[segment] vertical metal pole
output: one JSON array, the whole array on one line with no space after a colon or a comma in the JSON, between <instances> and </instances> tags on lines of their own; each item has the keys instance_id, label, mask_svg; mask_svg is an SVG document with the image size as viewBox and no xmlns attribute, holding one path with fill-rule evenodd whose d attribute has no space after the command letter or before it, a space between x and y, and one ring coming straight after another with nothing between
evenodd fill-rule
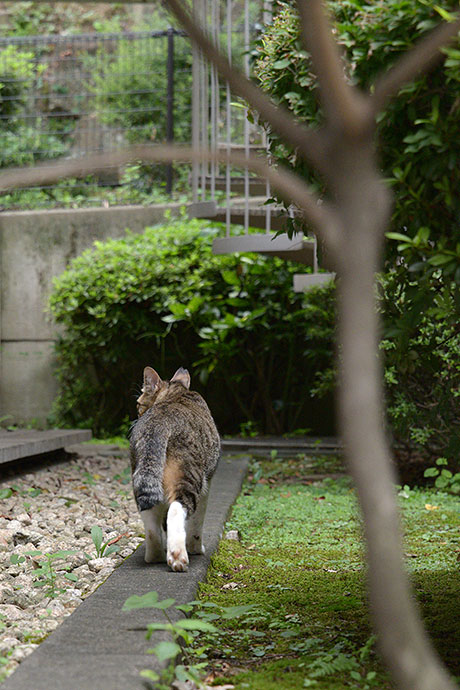
<instances>
[{"instance_id":1,"label":"vertical metal pole","mask_svg":"<svg viewBox=\"0 0 460 690\"><path fill-rule=\"evenodd\" d=\"M201 92L200 88L201 76L201 58L199 49L192 43L192 139L192 146L194 151L198 151L200 147L200 114L201 110L200 97ZM199 178L200 164L195 160L192 165L192 184L193 202L198 203ZM194 20L199 21L199 15L198 0L194 0L193 6Z\"/></svg>"},{"instance_id":2,"label":"vertical metal pole","mask_svg":"<svg viewBox=\"0 0 460 690\"><path fill-rule=\"evenodd\" d=\"M246 77L250 78L249 48L250 42L249 19L249 0L245 0L244 17L244 48L245 52L244 57L244 72ZM244 226L245 234L248 234L249 222L249 172L248 168L244 168ZM249 158L250 146L249 121L248 118L248 109L244 109L244 148L246 158Z\"/></svg>"},{"instance_id":3,"label":"vertical metal pole","mask_svg":"<svg viewBox=\"0 0 460 690\"><path fill-rule=\"evenodd\" d=\"M167 109L166 132L166 139L168 143L174 142L174 36L175 30L169 26L167 33ZM173 178L173 164L169 163L166 170L166 193L172 194Z\"/></svg>"},{"instance_id":4,"label":"vertical metal pole","mask_svg":"<svg viewBox=\"0 0 460 690\"><path fill-rule=\"evenodd\" d=\"M227 81L226 86L226 150L229 155L231 148L231 126L232 122L231 117L231 95L229 83ZM230 237L230 229L231 215L230 208L231 186L231 171L230 166L227 162L226 167L226 236ZM227 0L227 10L226 14L227 26L227 54L228 60L232 65L232 0Z\"/></svg>"},{"instance_id":5,"label":"vertical metal pole","mask_svg":"<svg viewBox=\"0 0 460 690\"><path fill-rule=\"evenodd\" d=\"M263 5L263 23L265 27L272 22L273 7L272 6L272 0L264 0ZM272 214L271 205L266 205L266 233L271 234L271 220ZM269 152L269 144L265 128L263 131L263 145L265 146L269 163L271 166L272 162ZM268 179L266 182L266 193L267 199L271 197L271 188Z\"/></svg>"},{"instance_id":6,"label":"vertical metal pole","mask_svg":"<svg viewBox=\"0 0 460 690\"><path fill-rule=\"evenodd\" d=\"M203 150L208 151L210 146L209 135L209 93L210 65L206 58L201 53L202 73L202 78L201 115L202 119L201 123L202 143L201 143ZM204 202L206 200L207 182L207 178L209 170L209 163L203 160L201 168L201 197ZM208 0L202 0L202 17L201 26L209 38L208 5Z\"/></svg>"}]
</instances>

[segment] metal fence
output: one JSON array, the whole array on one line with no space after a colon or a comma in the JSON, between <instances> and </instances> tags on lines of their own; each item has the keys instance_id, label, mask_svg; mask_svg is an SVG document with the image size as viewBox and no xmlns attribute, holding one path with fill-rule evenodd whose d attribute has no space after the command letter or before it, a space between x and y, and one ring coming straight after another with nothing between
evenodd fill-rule
<instances>
[{"instance_id":1,"label":"metal fence","mask_svg":"<svg viewBox=\"0 0 460 690\"><path fill-rule=\"evenodd\" d=\"M183 32L170 29L165 31L133 32L63 36L8 37L0 38L0 167L32 164L62 156L72 158L91 153L112 151L131 143L158 143L168 141L191 142L192 54L189 41ZM170 192L173 185L172 166L148 166L138 164L122 170L115 168L97 177L20 191L4 196L0 201L2 208L79 205L99 203L130 203L147 199L153 200L158 191Z\"/></svg>"}]
</instances>

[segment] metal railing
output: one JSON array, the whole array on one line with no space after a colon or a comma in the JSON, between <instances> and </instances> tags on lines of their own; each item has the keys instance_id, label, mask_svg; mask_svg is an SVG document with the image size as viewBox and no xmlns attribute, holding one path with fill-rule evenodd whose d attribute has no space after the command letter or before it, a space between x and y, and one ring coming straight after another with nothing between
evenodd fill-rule
<instances>
[{"instance_id":1,"label":"metal railing","mask_svg":"<svg viewBox=\"0 0 460 690\"><path fill-rule=\"evenodd\" d=\"M237 150L248 156L252 151L268 157L266 134L264 129L256 123L249 120L247 106L231 92L229 84L220 78L215 67L205 59L199 50L194 48L193 144L196 149L230 152ZM205 213L211 208L213 199L225 208L226 235L230 236L230 227L232 222L243 226L246 234L251 224L250 216L271 194L269 183L259 180L246 169L237 170L228 165L203 163L193 165L193 198L197 214ZM210 37L232 64L237 65L247 77L251 78L251 48L262 26L271 20L271 0L256 4L245 0L237 6L230 0L194 0L193 4L195 16L200 25L206 27ZM262 213L264 231L270 235L272 227L272 211L270 205L264 205ZM234 204L238 204L238 213L234 212ZM255 193L258 199L252 199Z\"/></svg>"},{"instance_id":2,"label":"metal railing","mask_svg":"<svg viewBox=\"0 0 460 690\"><path fill-rule=\"evenodd\" d=\"M132 143L160 143L166 141L191 142L192 50L184 33L171 28L165 31L132 32L97 34L8 37L0 38L0 167L32 164L62 156L72 158L91 153L112 151ZM163 190L169 193L173 187L173 166L139 166L127 170L114 169L94 178L66 184L64 194L60 185L16 192L17 203L26 207L54 204L74 204L97 203L104 199L104 188L115 190L121 186L124 192L119 195L123 203L138 201L142 192ZM3 207L15 207L14 194L0 202Z\"/></svg>"}]
</instances>

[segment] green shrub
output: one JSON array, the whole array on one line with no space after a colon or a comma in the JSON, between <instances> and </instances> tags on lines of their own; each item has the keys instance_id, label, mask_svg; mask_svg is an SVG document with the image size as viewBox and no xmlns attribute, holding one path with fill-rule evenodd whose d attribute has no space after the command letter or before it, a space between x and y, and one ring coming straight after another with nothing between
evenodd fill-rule
<instances>
[{"instance_id":1,"label":"green shrub","mask_svg":"<svg viewBox=\"0 0 460 690\"><path fill-rule=\"evenodd\" d=\"M458 316L460 305L460 197L457 191L460 185L460 141L458 134L460 119L459 85L460 79L460 52L458 44L445 50L448 59L407 86L379 117L378 137L383 174L392 188L395 200L386 255L386 275L383 279L383 298L380 306L385 320L384 352L389 419L395 439L420 453L456 457L460 448L458 405L460 392ZM440 8L434 0L388 0L384 3L367 3L360 0L330 1L328 5L335 20L336 37L349 62L349 81L365 89L369 88L378 73L388 68L422 36L448 15L448 10L458 8L458 3L450 0ZM276 18L259 41L256 71L261 87L290 109L298 119L316 128L323 123L323 115L318 105L316 79L299 34L299 20L293 3L279 1ZM275 133L269 132L270 147L275 158L289 164L315 186L321 194L328 194L321 178L312 174L310 168L282 143ZM322 390L334 385L334 377L331 371L323 373Z\"/></svg>"},{"instance_id":2,"label":"green shrub","mask_svg":"<svg viewBox=\"0 0 460 690\"><path fill-rule=\"evenodd\" d=\"M460 283L460 197L458 190L460 183L460 140L458 133L460 118L459 84L460 80L460 51L458 44L445 50L447 60L402 89L399 95L379 117L378 138L383 172L396 197L390 230L415 238L420 231L429 234L430 242L421 247L427 258ZM338 42L348 58L350 82L367 89L380 71L388 68L422 36L440 22L449 9L458 9L458 2L451 0L443 3L444 10L433 0L393 0L371 3L360 0L328 1L336 25ZM304 50L299 34L299 21L292 3L278 2L278 15L259 42L256 72L262 88L287 107L301 120L315 126L322 123L322 114L317 103L317 85L308 54ZM322 183L297 156L283 145L274 133L270 133L271 148L275 157L287 162L321 189ZM388 258L395 259L397 244L391 243L388 248Z\"/></svg>"},{"instance_id":3,"label":"green shrub","mask_svg":"<svg viewBox=\"0 0 460 690\"><path fill-rule=\"evenodd\" d=\"M459 292L454 290L450 282L446 284L440 272L435 278L431 276L423 281L416 280L406 267L402 266L397 270L391 271L382 278L382 307L384 314L385 330L381 348L385 354L385 374L389 417L395 439L413 451L430 458L442 455L454 461L457 467L460 450L460 332L458 325L458 315L460 308Z\"/></svg>"},{"instance_id":4,"label":"green shrub","mask_svg":"<svg viewBox=\"0 0 460 690\"><path fill-rule=\"evenodd\" d=\"M10 127L18 110L21 108L35 79L44 71L45 65L35 65L35 56L33 52L21 50L16 45L9 45L0 51L0 115L3 126Z\"/></svg>"},{"instance_id":5,"label":"green shrub","mask_svg":"<svg viewBox=\"0 0 460 690\"><path fill-rule=\"evenodd\" d=\"M39 128L21 126L13 131L4 130L3 132L0 128L0 167L17 166L32 164L37 161L55 158L65 154L68 148L58 137L40 132Z\"/></svg>"},{"instance_id":6,"label":"green shrub","mask_svg":"<svg viewBox=\"0 0 460 690\"><path fill-rule=\"evenodd\" d=\"M235 432L246 421L262 432L278 432L311 427L318 433L331 433L331 407L328 401L312 404L311 395L320 373L330 366L332 354L334 289L330 287L313 291L304 296L292 292L292 276L299 268L281 260L251 255L213 256L210 242L221 229L208 221L179 220L148 229L141 235L129 233L122 239L100 242L77 258L55 282L50 302L52 315L63 331L57 345L60 392L55 405L53 422L63 425L91 426L97 434L117 431L123 423L135 417L135 400L145 364L153 365L166 378L181 364L191 370L194 387L206 396L222 432Z\"/></svg>"}]
</instances>

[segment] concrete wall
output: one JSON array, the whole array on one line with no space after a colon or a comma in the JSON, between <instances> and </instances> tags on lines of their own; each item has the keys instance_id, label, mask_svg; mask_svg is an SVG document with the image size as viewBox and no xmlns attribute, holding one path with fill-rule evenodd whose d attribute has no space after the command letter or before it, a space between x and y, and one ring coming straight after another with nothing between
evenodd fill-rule
<instances>
[{"instance_id":1,"label":"concrete wall","mask_svg":"<svg viewBox=\"0 0 460 690\"><path fill-rule=\"evenodd\" d=\"M33 211L0 213L0 418L9 415L8 422L21 424L36 420L44 424L57 390L57 383L53 374L54 358L53 347L57 331L45 312L52 285L52 279L63 271L71 260L98 240L123 236L126 228L141 233L145 227L163 221L166 209L177 215L179 211L178 205L145 207L139 206L69 210Z\"/></svg>"}]
</instances>

